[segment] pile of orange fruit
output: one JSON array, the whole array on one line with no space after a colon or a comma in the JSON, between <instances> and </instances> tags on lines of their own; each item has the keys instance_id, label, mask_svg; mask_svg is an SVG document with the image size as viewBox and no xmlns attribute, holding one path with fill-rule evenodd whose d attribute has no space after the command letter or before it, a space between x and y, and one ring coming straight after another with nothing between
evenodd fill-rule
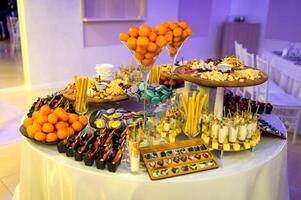
<instances>
[{"instance_id":1,"label":"pile of orange fruit","mask_svg":"<svg viewBox=\"0 0 301 200\"><path fill-rule=\"evenodd\" d=\"M70 135L72 135L82 130L88 122L87 116L80 116L76 114L67 112L63 109L58 107L53 110L47 105L43 105L39 111L33 112L32 117L27 118L23 121L23 125L26 129L27 135L31 138L43 142L53 142L67 138Z\"/></svg>"},{"instance_id":2,"label":"pile of orange fruit","mask_svg":"<svg viewBox=\"0 0 301 200\"><path fill-rule=\"evenodd\" d=\"M166 37L168 38L168 51L169 55L173 57L177 54L178 50L181 46L184 41L192 34L192 29L187 26L189 25L185 22L180 22L174 21L176 22L165 22L156 26L163 26L167 27Z\"/></svg>"},{"instance_id":3,"label":"pile of orange fruit","mask_svg":"<svg viewBox=\"0 0 301 200\"><path fill-rule=\"evenodd\" d=\"M145 24L143 24L138 27L130 27L128 32L120 32L119 37L120 41L125 43L128 48L132 51L135 57L143 66L148 67L153 63L155 58L161 51L164 46L169 45L169 49L170 55L175 55L178 49L186 38L191 35L192 31L188 26L186 22L167 22L156 25L154 29Z\"/></svg>"}]
</instances>

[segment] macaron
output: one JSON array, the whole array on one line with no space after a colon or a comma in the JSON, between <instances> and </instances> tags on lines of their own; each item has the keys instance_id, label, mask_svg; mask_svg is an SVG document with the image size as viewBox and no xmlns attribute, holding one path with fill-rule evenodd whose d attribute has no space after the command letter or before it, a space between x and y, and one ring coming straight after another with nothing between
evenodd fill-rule
<instances>
[{"instance_id":1,"label":"macaron","mask_svg":"<svg viewBox=\"0 0 301 200\"><path fill-rule=\"evenodd\" d=\"M113 118L114 120L118 120L122 118L123 114L118 112L117 112L113 114Z\"/></svg>"},{"instance_id":2,"label":"macaron","mask_svg":"<svg viewBox=\"0 0 301 200\"><path fill-rule=\"evenodd\" d=\"M160 97L155 96L151 99L151 103L155 105L159 104L161 101Z\"/></svg>"},{"instance_id":3,"label":"macaron","mask_svg":"<svg viewBox=\"0 0 301 200\"><path fill-rule=\"evenodd\" d=\"M97 128L105 128L106 122L102 119L97 119L94 123Z\"/></svg>"},{"instance_id":4,"label":"macaron","mask_svg":"<svg viewBox=\"0 0 301 200\"><path fill-rule=\"evenodd\" d=\"M107 110L106 113L110 115L114 113L115 111L115 109L113 108L111 108Z\"/></svg>"},{"instance_id":5,"label":"macaron","mask_svg":"<svg viewBox=\"0 0 301 200\"><path fill-rule=\"evenodd\" d=\"M142 81L139 85L139 89L140 91L144 91L145 86L143 82Z\"/></svg>"},{"instance_id":6,"label":"macaron","mask_svg":"<svg viewBox=\"0 0 301 200\"><path fill-rule=\"evenodd\" d=\"M119 121L113 121L111 125L112 128L116 128L116 129L121 127L121 122Z\"/></svg>"},{"instance_id":7,"label":"macaron","mask_svg":"<svg viewBox=\"0 0 301 200\"><path fill-rule=\"evenodd\" d=\"M163 85L161 85L157 87L154 89L158 92L159 92L163 89Z\"/></svg>"}]
</instances>

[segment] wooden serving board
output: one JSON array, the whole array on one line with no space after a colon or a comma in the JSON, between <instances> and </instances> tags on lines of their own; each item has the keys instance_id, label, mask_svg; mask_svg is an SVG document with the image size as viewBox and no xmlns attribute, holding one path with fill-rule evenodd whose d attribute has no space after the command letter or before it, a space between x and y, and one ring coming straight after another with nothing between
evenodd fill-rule
<instances>
[{"instance_id":1,"label":"wooden serving board","mask_svg":"<svg viewBox=\"0 0 301 200\"><path fill-rule=\"evenodd\" d=\"M164 72L163 72L160 74L168 78L169 79L178 80L182 80L182 78L178 77L176 73L173 74L173 77L170 73Z\"/></svg>"},{"instance_id":2,"label":"wooden serving board","mask_svg":"<svg viewBox=\"0 0 301 200\"><path fill-rule=\"evenodd\" d=\"M245 80L244 82L236 81L216 81L204 79L197 77L192 76L192 73L182 73L183 68L188 68L184 66L182 66L177 68L176 68L174 72L178 77L186 81L188 81L202 86L214 88L217 87L243 87L259 85L267 81L268 79L268 75L261 71L260 72L261 79L251 80ZM251 67L246 67L249 68L253 68Z\"/></svg>"},{"instance_id":3,"label":"wooden serving board","mask_svg":"<svg viewBox=\"0 0 301 200\"><path fill-rule=\"evenodd\" d=\"M128 97L125 93L124 95L112 96L112 99L99 99L91 97L88 97L87 100L88 103L103 103L116 102L126 100L128 99ZM65 92L64 91L63 96L70 101L75 101L75 95L73 94L69 94Z\"/></svg>"},{"instance_id":4,"label":"wooden serving board","mask_svg":"<svg viewBox=\"0 0 301 200\"><path fill-rule=\"evenodd\" d=\"M175 143L163 144L144 147L140 148L140 152L146 167L149 175L152 180L156 180L198 172L213 169L218 168L218 163L216 159L204 142L201 138L196 139L179 141ZM157 153L157 157L155 156ZM190 150L193 149L193 151Z\"/></svg>"}]
</instances>

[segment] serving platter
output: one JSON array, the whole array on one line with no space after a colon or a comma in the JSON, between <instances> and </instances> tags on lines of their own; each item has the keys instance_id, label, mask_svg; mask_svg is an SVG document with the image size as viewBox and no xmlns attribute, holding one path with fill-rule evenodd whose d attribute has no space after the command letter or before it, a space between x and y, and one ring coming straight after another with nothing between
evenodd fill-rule
<instances>
[{"instance_id":1,"label":"serving platter","mask_svg":"<svg viewBox=\"0 0 301 200\"><path fill-rule=\"evenodd\" d=\"M149 175L152 180L157 180L197 172L218 168L219 167L218 163L216 159L204 142L200 137L196 139L178 141L175 143L162 144L144 147L140 148L140 152L146 167Z\"/></svg>"},{"instance_id":2,"label":"serving platter","mask_svg":"<svg viewBox=\"0 0 301 200\"><path fill-rule=\"evenodd\" d=\"M111 96L113 97L110 99L100 99L91 97L87 97L87 102L90 103L95 103L93 104L101 103L105 103L116 102L123 101L128 99L128 97L125 93L124 95ZM63 92L63 96L70 101L75 101L75 95L76 94L72 93Z\"/></svg>"},{"instance_id":3,"label":"serving platter","mask_svg":"<svg viewBox=\"0 0 301 200\"><path fill-rule=\"evenodd\" d=\"M35 143L40 143L48 145L54 145L58 143L60 141L58 140L54 142L45 142L34 140L34 139L29 137L27 133L26 129L22 124L19 128L20 133L25 137L32 141L37 142Z\"/></svg>"},{"instance_id":4,"label":"serving platter","mask_svg":"<svg viewBox=\"0 0 301 200\"><path fill-rule=\"evenodd\" d=\"M260 85L268 80L268 78L267 74L261 71L260 72L260 77L259 79L251 80L237 81L239 80L229 81L215 81L211 80L203 79L199 77L192 76L192 72L193 73L197 71L185 66L181 66L176 68L174 72L176 76L186 81L188 81L199 85L202 86L213 88L220 87L244 87ZM251 67L245 67L248 68L253 68Z\"/></svg>"}]
</instances>

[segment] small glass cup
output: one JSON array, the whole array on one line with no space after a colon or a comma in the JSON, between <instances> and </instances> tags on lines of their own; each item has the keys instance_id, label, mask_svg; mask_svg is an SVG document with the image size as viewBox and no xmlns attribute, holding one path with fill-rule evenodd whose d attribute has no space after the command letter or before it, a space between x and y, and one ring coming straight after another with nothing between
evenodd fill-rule
<instances>
[{"instance_id":1,"label":"small glass cup","mask_svg":"<svg viewBox=\"0 0 301 200\"><path fill-rule=\"evenodd\" d=\"M130 165L131 173L135 174L139 173L140 169L140 152L138 146L138 144L134 142L132 145L131 149L130 150Z\"/></svg>"}]
</instances>

